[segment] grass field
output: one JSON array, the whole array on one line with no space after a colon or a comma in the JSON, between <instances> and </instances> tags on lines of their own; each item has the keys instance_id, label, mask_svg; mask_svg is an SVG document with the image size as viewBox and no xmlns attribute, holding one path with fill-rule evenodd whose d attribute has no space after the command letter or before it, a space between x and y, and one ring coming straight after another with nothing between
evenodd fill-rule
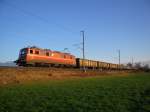
<instances>
[{"instance_id":1,"label":"grass field","mask_svg":"<svg viewBox=\"0 0 150 112\"><path fill-rule=\"evenodd\" d=\"M0 112L149 112L150 110L150 74L146 73L139 73L137 74L130 74L126 76L100 76L81 78L74 79L54 80L47 81L43 82L39 82L24 84L20 84L5 86L0 87Z\"/></svg>"}]
</instances>

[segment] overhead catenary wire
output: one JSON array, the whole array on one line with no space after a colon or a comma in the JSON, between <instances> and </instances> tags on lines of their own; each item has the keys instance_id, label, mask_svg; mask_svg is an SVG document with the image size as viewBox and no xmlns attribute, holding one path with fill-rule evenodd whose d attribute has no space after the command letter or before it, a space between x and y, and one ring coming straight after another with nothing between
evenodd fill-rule
<instances>
[{"instance_id":1,"label":"overhead catenary wire","mask_svg":"<svg viewBox=\"0 0 150 112\"><path fill-rule=\"evenodd\" d=\"M5 1L5 3L6 5L11 7L22 13L26 15L31 16L37 19L38 20L43 21L41 22L49 23L54 25L60 29L67 32L74 34L76 34L77 36L78 32L74 31L67 27L54 21L51 21L51 22L47 19L43 17L42 17L39 15L32 12L19 7L12 3L8 2Z\"/></svg>"}]
</instances>

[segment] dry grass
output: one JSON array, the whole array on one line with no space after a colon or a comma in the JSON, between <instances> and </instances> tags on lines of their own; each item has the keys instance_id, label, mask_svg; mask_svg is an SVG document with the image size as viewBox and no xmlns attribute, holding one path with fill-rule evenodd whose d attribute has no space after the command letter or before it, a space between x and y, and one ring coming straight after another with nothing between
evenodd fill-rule
<instances>
[{"instance_id":1,"label":"dry grass","mask_svg":"<svg viewBox=\"0 0 150 112\"><path fill-rule=\"evenodd\" d=\"M88 71L85 73L84 74L81 70L77 69L71 69L53 68L34 68L16 67L0 67L0 85L13 84L22 83L31 81L48 80L62 79L71 78L87 77L94 76L104 76L109 75L107 76L114 75L118 74L122 76L126 76L128 73L123 71L117 72L118 71L104 72L96 71L90 70L92 71Z\"/></svg>"}]
</instances>

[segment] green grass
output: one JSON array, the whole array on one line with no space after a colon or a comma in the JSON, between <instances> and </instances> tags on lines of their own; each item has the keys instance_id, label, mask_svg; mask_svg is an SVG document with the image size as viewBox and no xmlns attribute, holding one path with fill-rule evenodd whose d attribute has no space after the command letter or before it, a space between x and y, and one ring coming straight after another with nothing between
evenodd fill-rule
<instances>
[{"instance_id":1,"label":"green grass","mask_svg":"<svg viewBox=\"0 0 150 112\"><path fill-rule=\"evenodd\" d=\"M149 112L150 110L150 74L142 73L135 75L132 74L128 76L107 76L99 77L81 78L77 79L59 80L51 81L47 82L35 83L29 84L0 87L0 112Z\"/></svg>"}]
</instances>

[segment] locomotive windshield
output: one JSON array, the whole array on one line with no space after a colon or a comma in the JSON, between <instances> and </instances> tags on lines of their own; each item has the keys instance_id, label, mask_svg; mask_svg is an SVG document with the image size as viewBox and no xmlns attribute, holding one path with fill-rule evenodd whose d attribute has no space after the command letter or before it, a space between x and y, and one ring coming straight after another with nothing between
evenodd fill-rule
<instances>
[{"instance_id":1,"label":"locomotive windshield","mask_svg":"<svg viewBox=\"0 0 150 112\"><path fill-rule=\"evenodd\" d=\"M20 55L24 55L28 52L27 51L26 49L22 49L20 53Z\"/></svg>"}]
</instances>

